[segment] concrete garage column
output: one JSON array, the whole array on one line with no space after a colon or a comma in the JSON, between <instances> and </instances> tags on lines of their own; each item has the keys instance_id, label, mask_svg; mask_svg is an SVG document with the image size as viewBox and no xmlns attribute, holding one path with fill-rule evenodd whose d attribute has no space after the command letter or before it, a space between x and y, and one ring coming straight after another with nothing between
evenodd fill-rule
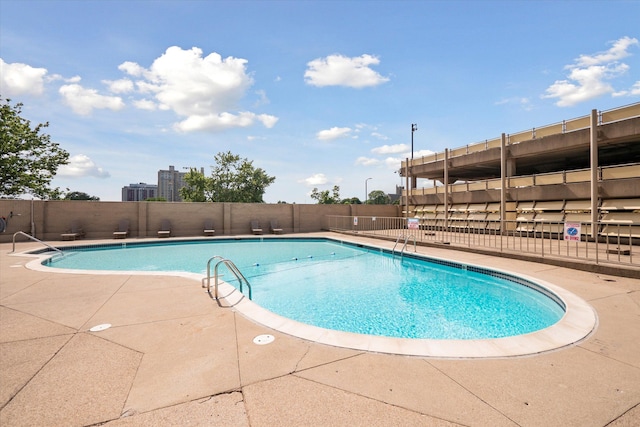
<instances>
[{"instance_id":1,"label":"concrete garage column","mask_svg":"<svg viewBox=\"0 0 640 427\"><path fill-rule=\"evenodd\" d=\"M449 152L448 148L445 148L444 156L444 201L445 217L445 221L444 225L446 230L448 228L449 210L449 173L448 169L449 163Z\"/></svg>"},{"instance_id":2,"label":"concrete garage column","mask_svg":"<svg viewBox=\"0 0 640 427\"><path fill-rule=\"evenodd\" d=\"M511 177L516 175L516 163L515 159L511 158L509 155L509 150L507 149L505 150L506 160L506 177Z\"/></svg>"},{"instance_id":3,"label":"concrete garage column","mask_svg":"<svg viewBox=\"0 0 640 427\"><path fill-rule=\"evenodd\" d=\"M597 238L598 204L599 193L598 172L598 113L596 109L591 110L590 127L590 169L591 175L590 179L591 189L591 234L593 238Z\"/></svg>"},{"instance_id":4,"label":"concrete garage column","mask_svg":"<svg viewBox=\"0 0 640 427\"><path fill-rule=\"evenodd\" d=\"M405 191L406 196L405 199L405 218L408 218L409 214L409 198L412 190L409 185L409 160L410 159L406 158L405 167L406 167L405 172L405 178L406 182Z\"/></svg>"},{"instance_id":5,"label":"concrete garage column","mask_svg":"<svg viewBox=\"0 0 640 427\"><path fill-rule=\"evenodd\" d=\"M505 227L506 207L506 188L507 176L512 176L508 174L507 165L507 156L506 141L506 137L505 133L501 133L501 149L500 153L501 169L501 175L500 198L500 227L501 233L504 233L506 229Z\"/></svg>"}]
</instances>

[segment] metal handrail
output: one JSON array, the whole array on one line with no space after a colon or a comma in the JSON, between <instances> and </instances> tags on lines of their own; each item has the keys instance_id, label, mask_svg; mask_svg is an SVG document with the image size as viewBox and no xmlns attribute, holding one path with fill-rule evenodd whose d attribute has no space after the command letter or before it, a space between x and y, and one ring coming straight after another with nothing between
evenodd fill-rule
<instances>
[{"instance_id":1,"label":"metal handrail","mask_svg":"<svg viewBox=\"0 0 640 427\"><path fill-rule=\"evenodd\" d=\"M404 237L404 234L399 234L395 242L394 246L392 250L392 254L396 253L395 252L396 247L402 237Z\"/></svg>"},{"instance_id":2,"label":"metal handrail","mask_svg":"<svg viewBox=\"0 0 640 427\"><path fill-rule=\"evenodd\" d=\"M11 252L9 253L14 253L15 251L16 235L20 234L34 241L38 242L42 244L50 249L58 252L64 256L64 252L59 249L48 244L32 236L21 231L19 231L13 234L13 247Z\"/></svg>"},{"instance_id":3,"label":"metal handrail","mask_svg":"<svg viewBox=\"0 0 640 427\"><path fill-rule=\"evenodd\" d=\"M217 255L210 258L207 263L207 292L210 292L211 266L211 261L218 259L218 261L214 267L214 295L216 300L219 299L218 294L218 285L219 281L218 268L220 264L224 264L234 275L237 279L240 285L240 292L243 293L243 281L247 285L249 292L249 299L252 300L252 289L250 284L244 275L239 270L233 262L218 255Z\"/></svg>"},{"instance_id":4,"label":"metal handrail","mask_svg":"<svg viewBox=\"0 0 640 427\"><path fill-rule=\"evenodd\" d=\"M405 239L403 246L400 252L402 258L410 237L413 237L414 247L414 252L418 251L417 250L417 244L415 236L402 234L400 235L399 235L392 250L392 254L395 254L395 250L398 243L399 243L400 239L404 237Z\"/></svg>"},{"instance_id":5,"label":"metal handrail","mask_svg":"<svg viewBox=\"0 0 640 427\"><path fill-rule=\"evenodd\" d=\"M403 256L405 250L410 237L413 237L414 247L414 252L417 252L417 245L415 236L410 235L409 234L405 240L405 242L401 251L401 256Z\"/></svg>"}]
</instances>

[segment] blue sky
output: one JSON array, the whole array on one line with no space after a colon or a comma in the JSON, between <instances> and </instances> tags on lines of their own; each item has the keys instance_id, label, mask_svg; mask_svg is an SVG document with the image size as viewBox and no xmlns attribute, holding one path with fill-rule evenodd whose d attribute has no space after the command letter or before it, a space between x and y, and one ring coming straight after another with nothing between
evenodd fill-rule
<instances>
[{"instance_id":1,"label":"blue sky","mask_svg":"<svg viewBox=\"0 0 640 427\"><path fill-rule=\"evenodd\" d=\"M216 153L228 151L248 159L277 179L266 191L265 202L315 203L308 195L314 187L323 190L339 185L341 196L364 198L366 178L368 190L391 192L402 182L396 172L402 159L411 156L411 123L419 125L414 135L414 155L457 147L588 114L592 109L605 110L640 101L640 1L132 1L62 1L0 0L0 96L24 103L23 116L35 123L50 122L47 133L71 154L71 163L60 169L53 185L98 196L103 200L120 200L122 186L139 182L156 183L158 169L204 167L208 175Z\"/></svg>"}]
</instances>

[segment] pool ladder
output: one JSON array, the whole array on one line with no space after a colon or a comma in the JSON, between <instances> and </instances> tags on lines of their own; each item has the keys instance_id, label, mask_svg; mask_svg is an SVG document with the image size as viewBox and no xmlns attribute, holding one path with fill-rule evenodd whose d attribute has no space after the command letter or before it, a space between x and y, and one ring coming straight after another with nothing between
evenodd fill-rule
<instances>
[{"instance_id":1,"label":"pool ladder","mask_svg":"<svg viewBox=\"0 0 640 427\"><path fill-rule=\"evenodd\" d=\"M410 235L400 234L402 235L399 235L392 250L392 254L395 254L395 251L398 244L403 237L404 239L404 243L400 252L400 255L402 259L405 250L410 238L413 238L414 248L414 252L418 251L417 250L417 245L415 237Z\"/></svg>"},{"instance_id":2,"label":"pool ladder","mask_svg":"<svg viewBox=\"0 0 640 427\"><path fill-rule=\"evenodd\" d=\"M222 256L216 255L209 259L207 263L207 273L206 284L207 292L210 292L211 270L211 264L214 260L218 260L214 267L214 295L216 300L218 300L218 287L219 279L218 268L221 264L225 265L228 269L237 279L239 283L239 289L242 294L243 292L243 283L247 285L250 301L252 298L252 290L249 282L232 261L224 258Z\"/></svg>"},{"instance_id":3,"label":"pool ladder","mask_svg":"<svg viewBox=\"0 0 640 427\"><path fill-rule=\"evenodd\" d=\"M55 251L62 255L64 255L63 251L44 242L30 235L25 233L22 231L18 231L13 234L13 244L12 251L9 253L15 253L16 239L16 235L20 235L24 236L45 246L51 250Z\"/></svg>"}]
</instances>

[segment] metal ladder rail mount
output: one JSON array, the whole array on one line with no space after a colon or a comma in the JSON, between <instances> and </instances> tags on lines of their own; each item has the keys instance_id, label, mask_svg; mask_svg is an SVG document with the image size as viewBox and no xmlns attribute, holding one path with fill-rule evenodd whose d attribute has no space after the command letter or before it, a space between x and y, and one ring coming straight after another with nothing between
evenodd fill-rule
<instances>
[{"instance_id":1,"label":"metal ladder rail mount","mask_svg":"<svg viewBox=\"0 0 640 427\"><path fill-rule=\"evenodd\" d=\"M13 234L13 247L11 252L9 253L15 253L16 235L20 234L34 241L38 242L42 244L48 248L59 253L63 256L64 256L64 252L63 251L44 242L32 236L21 231L19 231Z\"/></svg>"},{"instance_id":2,"label":"metal ladder rail mount","mask_svg":"<svg viewBox=\"0 0 640 427\"><path fill-rule=\"evenodd\" d=\"M210 292L211 266L212 261L217 259L218 261L214 267L214 290L215 300L219 299L218 294L218 286L219 280L218 268L220 264L224 264L237 279L240 285L240 292L243 293L243 281L249 289L249 299L252 300L252 289L250 283L233 262L218 255L216 255L207 261L207 292Z\"/></svg>"}]
</instances>

